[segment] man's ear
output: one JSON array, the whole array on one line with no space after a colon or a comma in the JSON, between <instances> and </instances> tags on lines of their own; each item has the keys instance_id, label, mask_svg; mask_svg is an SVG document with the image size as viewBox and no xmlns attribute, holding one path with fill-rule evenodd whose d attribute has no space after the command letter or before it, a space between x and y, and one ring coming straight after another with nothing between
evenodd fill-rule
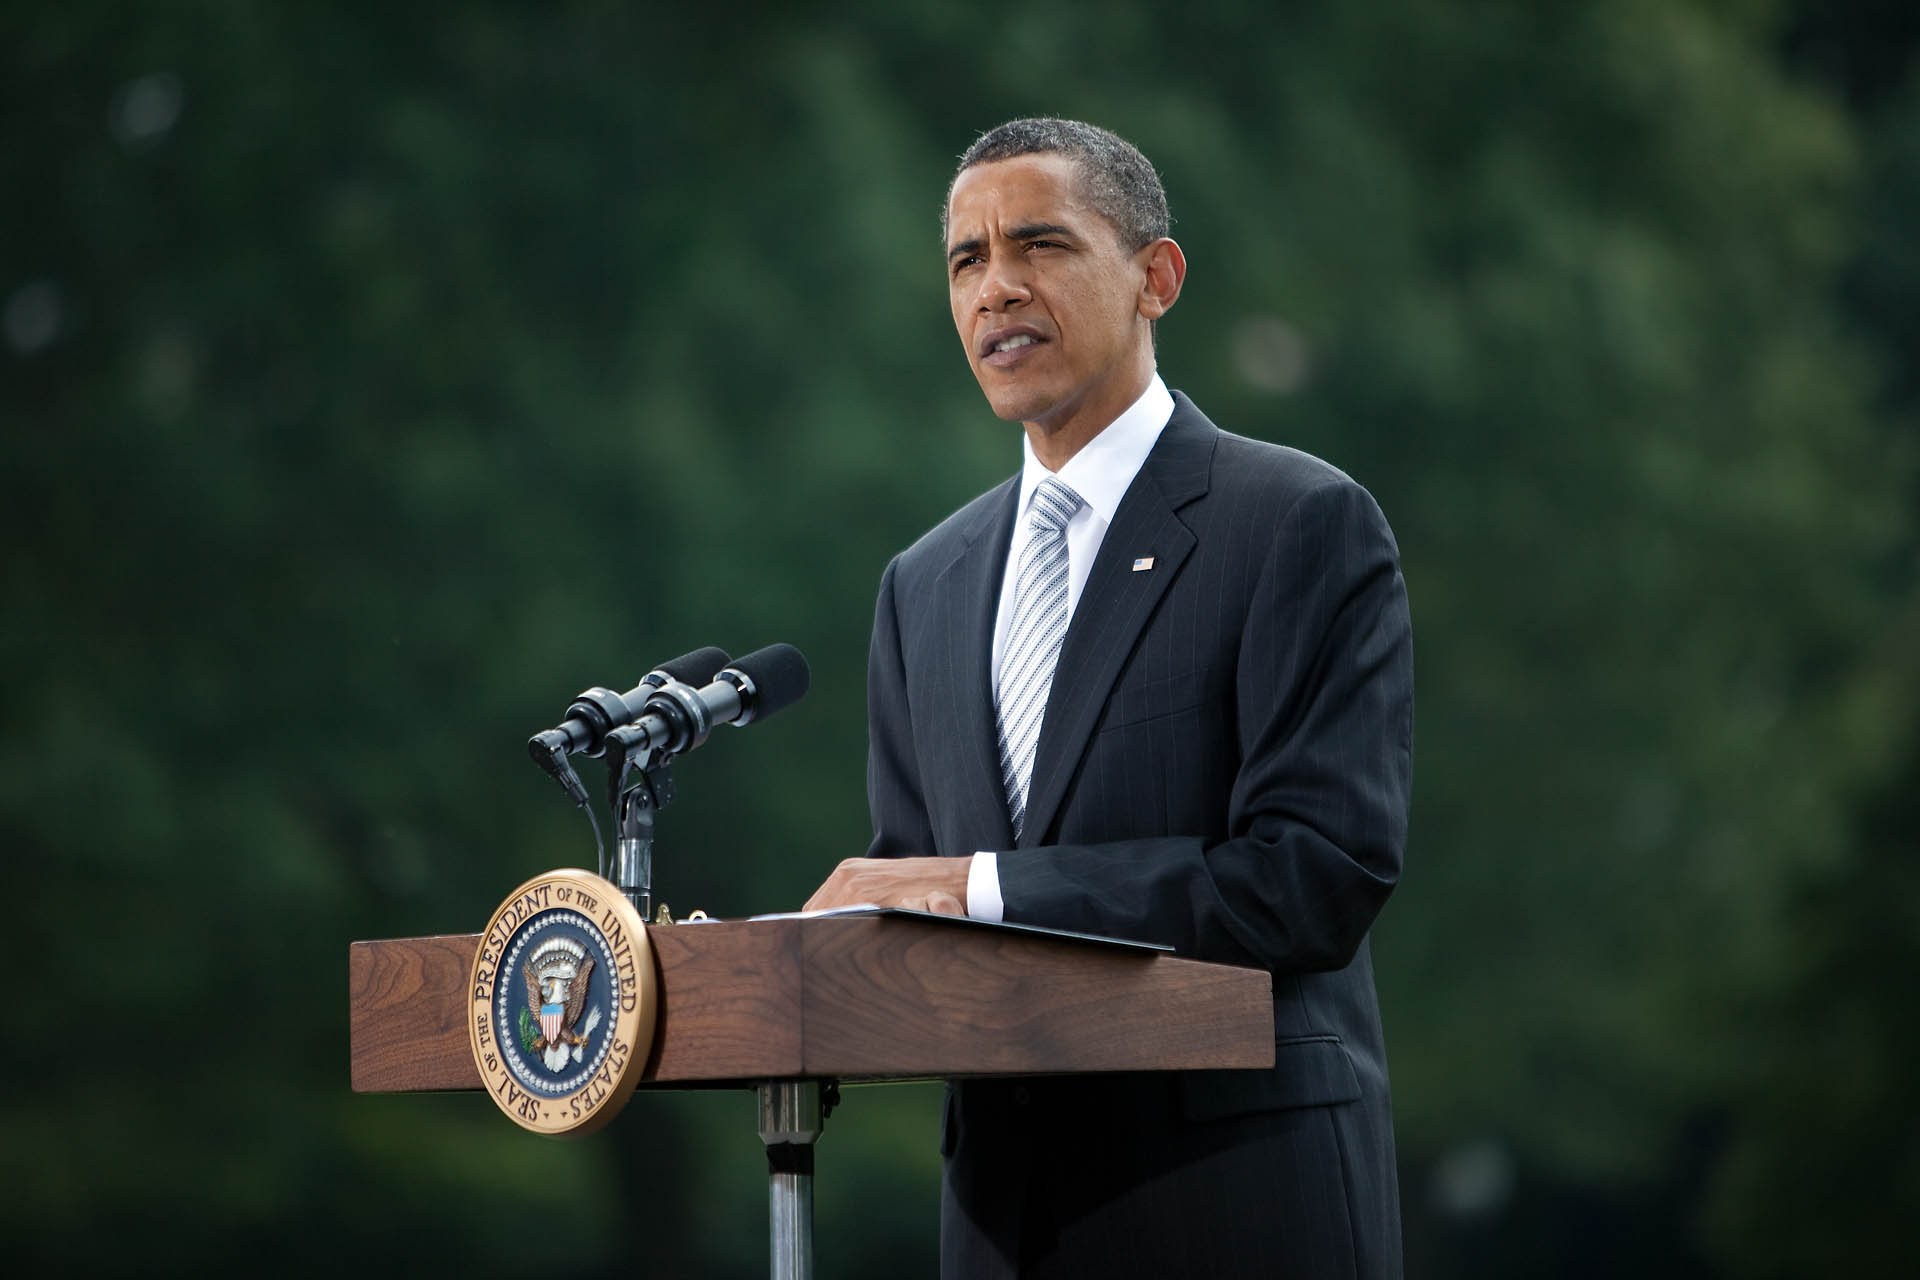
<instances>
[{"instance_id":1,"label":"man's ear","mask_svg":"<svg viewBox=\"0 0 1920 1280\"><path fill-rule=\"evenodd\" d=\"M1181 291L1186 273L1186 262L1183 252L1174 240L1163 236L1140 249L1137 256L1144 260L1145 272L1138 303L1139 314L1150 320L1157 320L1172 308Z\"/></svg>"}]
</instances>

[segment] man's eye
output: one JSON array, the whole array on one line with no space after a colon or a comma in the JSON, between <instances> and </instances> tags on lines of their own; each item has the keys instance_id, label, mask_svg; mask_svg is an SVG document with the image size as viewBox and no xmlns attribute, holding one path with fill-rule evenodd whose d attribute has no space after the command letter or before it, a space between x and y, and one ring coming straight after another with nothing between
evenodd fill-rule
<instances>
[{"instance_id":1,"label":"man's eye","mask_svg":"<svg viewBox=\"0 0 1920 1280\"><path fill-rule=\"evenodd\" d=\"M952 265L953 274L957 274L966 267L979 263L983 260L975 254L955 259Z\"/></svg>"},{"instance_id":2,"label":"man's eye","mask_svg":"<svg viewBox=\"0 0 1920 1280\"><path fill-rule=\"evenodd\" d=\"M1034 240L1026 243L1025 247L1029 249L1040 248L1061 248L1065 247L1058 242L1048 240Z\"/></svg>"}]
</instances>

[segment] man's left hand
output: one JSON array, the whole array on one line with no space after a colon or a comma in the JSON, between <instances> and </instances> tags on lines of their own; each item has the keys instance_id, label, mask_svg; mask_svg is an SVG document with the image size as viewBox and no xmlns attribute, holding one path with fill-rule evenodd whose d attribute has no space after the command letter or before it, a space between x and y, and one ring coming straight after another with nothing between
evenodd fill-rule
<instances>
[{"instance_id":1,"label":"man's left hand","mask_svg":"<svg viewBox=\"0 0 1920 1280\"><path fill-rule=\"evenodd\" d=\"M964 915L967 880L971 865L970 858L915 857L905 858L860 858L845 859L807 901L804 910L812 911L869 903L882 906L896 906L945 914Z\"/></svg>"}]
</instances>

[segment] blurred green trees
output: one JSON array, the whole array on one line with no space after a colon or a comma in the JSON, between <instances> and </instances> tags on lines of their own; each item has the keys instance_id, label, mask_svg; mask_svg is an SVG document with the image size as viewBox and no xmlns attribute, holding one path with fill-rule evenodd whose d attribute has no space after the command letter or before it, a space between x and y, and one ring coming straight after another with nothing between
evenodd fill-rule
<instances>
[{"instance_id":1,"label":"blurred green trees","mask_svg":"<svg viewBox=\"0 0 1920 1280\"><path fill-rule=\"evenodd\" d=\"M1418 797L1406 881L1375 934L1395 1075L1410 1261L1419 1275L1892 1273L1920 1190L1920 1135L1899 1087L1918 1038L1904 983L1920 955L1912 802L1920 770L1920 591L1915 588L1914 341L1920 308L1920 35L1904 6L1628 2L1083 8L1009 26L942 5L886 6L855 18L662 14L609 4L136 9L81 1L1 18L0 297L6 559L4 830L27 908L17 959L32 993L4 1111L10 1252L94 1270L239 1261L523 1266L554 1252L526 1223L562 1212L571 1266L745 1275L762 1266L760 1158L744 1095L640 1096L607 1135L576 1146L526 1139L477 1098L356 1098L346 1092L343 950L349 938L471 929L526 874L590 858L590 835L518 746L586 684L617 684L695 644L798 643L816 672L805 704L682 765L657 876L673 907L732 915L789 907L864 840L862 667L873 587L889 554L1016 465L1014 435L988 415L949 335L935 234L950 158L998 119L1045 110L1105 122L1161 165L1193 274L1161 337L1162 371L1226 427L1319 452L1374 489L1401 538L1419 648ZM822 1274L930 1273L937 1093L855 1090L821 1148Z\"/></svg>"}]
</instances>

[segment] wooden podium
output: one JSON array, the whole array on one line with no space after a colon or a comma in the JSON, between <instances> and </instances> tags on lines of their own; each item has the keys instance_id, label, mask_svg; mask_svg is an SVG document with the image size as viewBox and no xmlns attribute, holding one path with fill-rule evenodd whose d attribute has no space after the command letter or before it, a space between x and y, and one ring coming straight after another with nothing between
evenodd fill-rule
<instances>
[{"instance_id":1,"label":"wooden podium","mask_svg":"<svg viewBox=\"0 0 1920 1280\"><path fill-rule=\"evenodd\" d=\"M759 1091L760 1131L769 1151L774 1275L810 1276L812 1146L821 1130L821 1087L836 1082L1083 1072L1269 1067L1275 1062L1270 974L1069 937L907 912L682 924L650 928L660 1013L640 1088L751 1087ZM349 959L351 1080L355 1092L478 1090L482 1084L467 1039L468 982L479 934L353 942Z\"/></svg>"}]
</instances>

